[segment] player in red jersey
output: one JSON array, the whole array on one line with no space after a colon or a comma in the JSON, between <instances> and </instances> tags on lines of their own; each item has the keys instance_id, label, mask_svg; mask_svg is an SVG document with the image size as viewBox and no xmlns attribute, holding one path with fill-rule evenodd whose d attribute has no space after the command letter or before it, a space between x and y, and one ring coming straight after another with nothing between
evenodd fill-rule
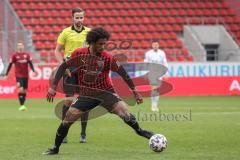
<instances>
[{"instance_id":1,"label":"player in red jersey","mask_svg":"<svg viewBox=\"0 0 240 160\"><path fill-rule=\"evenodd\" d=\"M17 52L12 55L11 59L6 71L5 78L6 79L9 72L12 66L12 64L15 64L15 73L18 90L18 97L20 104L21 105L19 109L20 111L24 111L27 110L26 106L24 105L26 97L26 94L28 86L28 63L31 68L33 72L35 72L34 69L32 62L32 60L29 53L25 52L24 51L24 47L23 43L19 42L18 44L17 42Z\"/></svg>"},{"instance_id":2,"label":"player in red jersey","mask_svg":"<svg viewBox=\"0 0 240 160\"><path fill-rule=\"evenodd\" d=\"M76 101L72 103L72 104L67 112L66 116L60 125L56 133L55 143L53 148L49 149L42 154L51 155L58 154L60 146L64 138L67 134L70 127L83 113L91 111L94 108L99 105L107 110L111 113L115 114L122 118L125 123L135 130L137 134L148 139L154 134L152 132L141 129L135 117L129 112L126 104L122 100L115 92L109 77L109 72L112 71L117 72L125 81L128 85L132 92L136 100L137 104L139 104L143 102L141 95L136 91L135 86L127 73L123 67L114 59L112 55L104 50L105 45L110 36L110 35L107 31L100 27L91 30L87 35L86 41L89 45L89 48L84 48L76 49L72 54L70 59L60 65L54 77L51 87L48 92L47 97L48 102L52 102L54 97L56 93L58 83L62 77L65 70L69 67L74 67L78 75L78 87L74 87L79 95Z\"/></svg>"}]
</instances>

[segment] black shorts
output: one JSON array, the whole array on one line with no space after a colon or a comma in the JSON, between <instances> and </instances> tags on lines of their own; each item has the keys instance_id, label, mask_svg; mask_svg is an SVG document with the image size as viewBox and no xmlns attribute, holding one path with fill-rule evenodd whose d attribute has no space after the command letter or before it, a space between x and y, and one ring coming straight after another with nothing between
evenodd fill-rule
<instances>
[{"instance_id":1,"label":"black shorts","mask_svg":"<svg viewBox=\"0 0 240 160\"><path fill-rule=\"evenodd\" d=\"M113 112L112 111L114 107L114 103L115 104L120 101L122 101L122 99L116 94L114 90L111 89L111 90L106 91L94 96L79 96L76 100L76 101L72 103L71 107L76 108L82 111L86 112L91 110L99 105L103 107L109 111L109 112Z\"/></svg>"},{"instance_id":2,"label":"black shorts","mask_svg":"<svg viewBox=\"0 0 240 160\"><path fill-rule=\"evenodd\" d=\"M25 89L29 88L28 87L28 78L16 77L17 86L18 88L23 87Z\"/></svg>"},{"instance_id":3,"label":"black shorts","mask_svg":"<svg viewBox=\"0 0 240 160\"><path fill-rule=\"evenodd\" d=\"M69 77L66 75L64 75L63 90L65 94L66 97L73 97L74 95L74 86L78 84L78 80L77 75L73 74L71 75L73 76Z\"/></svg>"}]
</instances>

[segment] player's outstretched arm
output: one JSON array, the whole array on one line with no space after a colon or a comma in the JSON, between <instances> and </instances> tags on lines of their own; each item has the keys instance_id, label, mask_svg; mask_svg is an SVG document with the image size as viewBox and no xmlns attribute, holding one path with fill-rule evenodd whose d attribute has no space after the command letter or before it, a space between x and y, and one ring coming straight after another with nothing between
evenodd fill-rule
<instances>
[{"instance_id":1,"label":"player's outstretched arm","mask_svg":"<svg viewBox=\"0 0 240 160\"><path fill-rule=\"evenodd\" d=\"M123 66L120 65L117 71L117 73L121 76L131 89L134 95L137 102L137 104L139 104L143 103L143 101L142 97L139 92L135 89L135 86L131 78L123 67Z\"/></svg>"},{"instance_id":2,"label":"player's outstretched arm","mask_svg":"<svg viewBox=\"0 0 240 160\"><path fill-rule=\"evenodd\" d=\"M56 95L56 91L58 83L62 77L64 73L67 68L68 67L66 62L63 62L58 68L56 72L56 73L53 78L53 82L50 87L47 94L47 101L49 102L53 102L54 96Z\"/></svg>"},{"instance_id":3,"label":"player's outstretched arm","mask_svg":"<svg viewBox=\"0 0 240 160\"><path fill-rule=\"evenodd\" d=\"M30 67L33 72L35 72L35 70L33 64L31 60L28 61Z\"/></svg>"},{"instance_id":4,"label":"player's outstretched arm","mask_svg":"<svg viewBox=\"0 0 240 160\"><path fill-rule=\"evenodd\" d=\"M7 68L7 70L5 74L6 77L10 71L12 66L12 62L10 62Z\"/></svg>"}]
</instances>

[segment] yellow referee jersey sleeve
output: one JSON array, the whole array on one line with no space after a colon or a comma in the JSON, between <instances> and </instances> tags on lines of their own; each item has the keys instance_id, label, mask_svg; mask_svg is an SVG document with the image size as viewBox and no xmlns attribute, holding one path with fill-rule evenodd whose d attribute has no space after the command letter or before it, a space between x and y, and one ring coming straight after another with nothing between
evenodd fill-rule
<instances>
[{"instance_id":1,"label":"yellow referee jersey sleeve","mask_svg":"<svg viewBox=\"0 0 240 160\"><path fill-rule=\"evenodd\" d=\"M87 27L84 26L84 29L80 32L76 32L73 28L72 30L72 26L69 27L64 29L60 34L57 40L57 43L60 44L64 46L64 57L66 57L70 56L73 51L77 48L82 48L85 43L87 34L91 29Z\"/></svg>"}]
</instances>

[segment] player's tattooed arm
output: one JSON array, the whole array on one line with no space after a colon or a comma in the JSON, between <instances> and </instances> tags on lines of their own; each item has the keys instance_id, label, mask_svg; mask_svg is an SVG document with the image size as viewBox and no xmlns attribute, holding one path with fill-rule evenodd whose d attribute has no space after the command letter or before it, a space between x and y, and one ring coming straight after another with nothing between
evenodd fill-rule
<instances>
[{"instance_id":1,"label":"player's tattooed arm","mask_svg":"<svg viewBox=\"0 0 240 160\"><path fill-rule=\"evenodd\" d=\"M117 69L117 73L121 76L131 89L131 90L135 90L135 86L132 80L131 79L131 78L127 72L124 68L124 67L120 65L118 71Z\"/></svg>"},{"instance_id":2,"label":"player's tattooed arm","mask_svg":"<svg viewBox=\"0 0 240 160\"><path fill-rule=\"evenodd\" d=\"M142 97L135 88L135 86L131 78L127 72L124 68L124 67L120 65L118 71L117 69L117 73L121 76L131 89L134 95L137 102L137 104L141 104L143 101Z\"/></svg>"},{"instance_id":3,"label":"player's tattooed arm","mask_svg":"<svg viewBox=\"0 0 240 160\"><path fill-rule=\"evenodd\" d=\"M53 83L51 83L51 85L49 89L46 98L47 96L47 101L49 102L53 102L53 100L56 94L56 91L58 83L64 74L64 73L67 68L67 63L65 62L63 62L58 68L55 75L54 74Z\"/></svg>"},{"instance_id":4,"label":"player's tattooed arm","mask_svg":"<svg viewBox=\"0 0 240 160\"><path fill-rule=\"evenodd\" d=\"M53 88L51 89L56 89L56 88L58 84L58 83L63 76L68 66L66 62L63 62L58 68L54 77L53 82L51 87Z\"/></svg>"}]
</instances>

